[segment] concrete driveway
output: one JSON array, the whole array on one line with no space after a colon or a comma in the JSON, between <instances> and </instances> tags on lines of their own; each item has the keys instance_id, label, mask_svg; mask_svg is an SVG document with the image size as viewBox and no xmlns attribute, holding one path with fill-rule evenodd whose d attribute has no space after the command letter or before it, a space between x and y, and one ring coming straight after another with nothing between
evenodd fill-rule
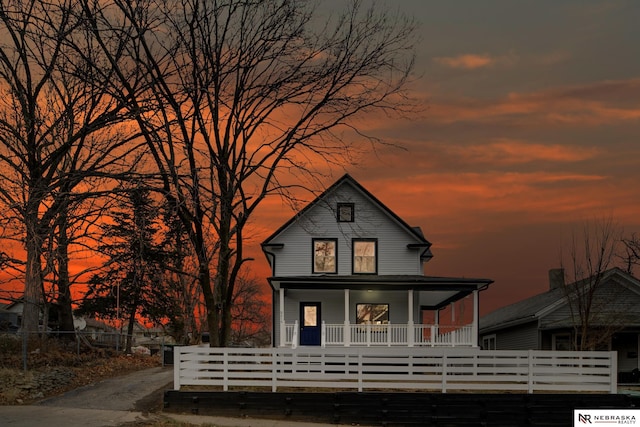
<instances>
[{"instance_id":1,"label":"concrete driveway","mask_svg":"<svg viewBox=\"0 0 640 427\"><path fill-rule=\"evenodd\" d=\"M173 368L156 367L109 379L70 391L60 396L41 401L33 405L17 406L0 406L0 423L4 426L28 427L107 426L118 426L129 422L147 420L154 416L149 414L147 406L161 405L161 391L172 388L173 380ZM154 402L148 401L153 398Z\"/></svg>"},{"instance_id":2,"label":"concrete driveway","mask_svg":"<svg viewBox=\"0 0 640 427\"><path fill-rule=\"evenodd\" d=\"M139 371L119 377L106 380L68 392L60 396L44 400L32 405L14 406L0 406L0 425L14 427L99 427L122 426L131 423L171 418L184 423L222 427L334 427L336 425L274 420L230 418L150 412L161 409L163 392L173 387L173 367L162 368L158 367Z\"/></svg>"}]
</instances>

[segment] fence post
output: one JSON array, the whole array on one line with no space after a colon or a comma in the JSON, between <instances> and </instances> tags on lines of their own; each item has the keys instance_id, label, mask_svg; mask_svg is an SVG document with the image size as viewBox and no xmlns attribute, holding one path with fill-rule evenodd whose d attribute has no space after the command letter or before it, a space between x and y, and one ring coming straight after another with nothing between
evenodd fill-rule
<instances>
[{"instance_id":1,"label":"fence post","mask_svg":"<svg viewBox=\"0 0 640 427\"><path fill-rule=\"evenodd\" d=\"M446 393L447 389L447 384L446 380L447 374L447 358L446 353L442 353L442 383L441 390L443 394Z\"/></svg>"},{"instance_id":2,"label":"fence post","mask_svg":"<svg viewBox=\"0 0 640 427\"><path fill-rule=\"evenodd\" d=\"M609 352L610 368L610 394L616 394L618 386L617 385L617 353L618 352L614 351Z\"/></svg>"},{"instance_id":3,"label":"fence post","mask_svg":"<svg viewBox=\"0 0 640 427\"><path fill-rule=\"evenodd\" d=\"M324 319L321 324L321 347L324 348L326 347L326 325Z\"/></svg>"},{"instance_id":4,"label":"fence post","mask_svg":"<svg viewBox=\"0 0 640 427\"><path fill-rule=\"evenodd\" d=\"M276 392L277 390L277 383L278 365L277 367L279 360L278 355L278 351L275 349L271 349L272 359L272 392Z\"/></svg>"},{"instance_id":5,"label":"fence post","mask_svg":"<svg viewBox=\"0 0 640 427\"><path fill-rule=\"evenodd\" d=\"M534 374L533 370L534 364L534 350L529 349L527 354L528 358L528 376L527 380L528 384L528 394L532 394L534 390Z\"/></svg>"},{"instance_id":6,"label":"fence post","mask_svg":"<svg viewBox=\"0 0 640 427\"><path fill-rule=\"evenodd\" d=\"M180 367L182 359L182 351L181 347L175 346L173 350L174 350L174 390L179 391L181 386L180 381Z\"/></svg>"},{"instance_id":7,"label":"fence post","mask_svg":"<svg viewBox=\"0 0 640 427\"><path fill-rule=\"evenodd\" d=\"M226 348L222 348L223 370L223 391L228 391L229 384L228 377L228 349Z\"/></svg>"},{"instance_id":8,"label":"fence post","mask_svg":"<svg viewBox=\"0 0 640 427\"><path fill-rule=\"evenodd\" d=\"M358 355L358 391L361 392L363 391L363 371L362 358L362 354L359 350Z\"/></svg>"}]
</instances>

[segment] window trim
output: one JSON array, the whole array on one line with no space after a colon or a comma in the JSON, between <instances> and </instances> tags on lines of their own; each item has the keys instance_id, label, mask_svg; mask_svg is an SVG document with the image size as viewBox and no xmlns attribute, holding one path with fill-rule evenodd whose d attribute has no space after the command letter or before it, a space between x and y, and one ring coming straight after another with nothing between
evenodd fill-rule
<instances>
[{"instance_id":1,"label":"window trim","mask_svg":"<svg viewBox=\"0 0 640 427\"><path fill-rule=\"evenodd\" d=\"M572 347L572 336L570 332L556 332L552 333L552 350L555 351L571 351ZM559 343L558 341L562 342L563 338L567 340L569 346L569 350L557 350L557 347Z\"/></svg>"},{"instance_id":2,"label":"window trim","mask_svg":"<svg viewBox=\"0 0 640 427\"><path fill-rule=\"evenodd\" d=\"M350 223L355 221L355 204L353 203L339 202L337 205L336 212L336 216L337 222L342 223ZM351 216L350 220L342 219L341 214L341 209L342 207L346 207L350 208L351 212Z\"/></svg>"},{"instance_id":3,"label":"window trim","mask_svg":"<svg viewBox=\"0 0 640 427\"><path fill-rule=\"evenodd\" d=\"M390 323L390 303L378 303L364 302L362 303L356 303L355 308L355 323L358 325L368 325L368 324L376 326L376 325L380 326L378 324L372 323L358 323L358 307L362 305L367 305L371 306L382 305L387 306L387 311L386 309L387 317L386 323L381 323L380 325L385 325Z\"/></svg>"},{"instance_id":4,"label":"window trim","mask_svg":"<svg viewBox=\"0 0 640 427\"><path fill-rule=\"evenodd\" d=\"M314 274L338 274L338 239L334 238L312 238L312 272ZM316 250L315 246L316 242L334 242L334 271L316 271Z\"/></svg>"},{"instance_id":5,"label":"window trim","mask_svg":"<svg viewBox=\"0 0 640 427\"><path fill-rule=\"evenodd\" d=\"M497 339L496 334L490 334L488 335L484 335L482 338L482 349L485 350L496 350L497 348ZM491 347L486 345L486 344L492 341L493 343L493 348L489 348Z\"/></svg>"},{"instance_id":6,"label":"window trim","mask_svg":"<svg viewBox=\"0 0 640 427\"><path fill-rule=\"evenodd\" d=\"M351 262L352 266L351 270L353 275L374 275L378 274L378 238L353 238L352 241L352 253ZM355 248L357 242L373 242L375 246L374 257L374 272L356 272L355 269L356 264L355 259L356 255L355 254Z\"/></svg>"}]
</instances>

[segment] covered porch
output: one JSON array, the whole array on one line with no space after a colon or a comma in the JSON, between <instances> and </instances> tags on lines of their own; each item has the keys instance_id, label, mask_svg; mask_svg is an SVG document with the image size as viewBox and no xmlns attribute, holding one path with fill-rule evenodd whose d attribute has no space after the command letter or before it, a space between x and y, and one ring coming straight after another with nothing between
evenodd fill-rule
<instances>
[{"instance_id":1,"label":"covered porch","mask_svg":"<svg viewBox=\"0 0 640 427\"><path fill-rule=\"evenodd\" d=\"M274 347L296 348L302 346L339 347L478 347L479 295L492 281L481 279L463 279L420 276L368 276L324 277L291 277L269 278L274 292Z\"/></svg>"}]
</instances>

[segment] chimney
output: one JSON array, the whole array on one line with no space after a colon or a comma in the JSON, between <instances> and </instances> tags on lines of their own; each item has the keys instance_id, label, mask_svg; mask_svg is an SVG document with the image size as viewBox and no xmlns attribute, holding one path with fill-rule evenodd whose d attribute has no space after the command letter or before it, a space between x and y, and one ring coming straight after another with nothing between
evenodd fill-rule
<instances>
[{"instance_id":1,"label":"chimney","mask_svg":"<svg viewBox=\"0 0 640 427\"><path fill-rule=\"evenodd\" d=\"M564 268L557 268L555 269L550 269L548 273L549 277L549 286L551 290L561 287L565 286L564 275Z\"/></svg>"}]
</instances>

